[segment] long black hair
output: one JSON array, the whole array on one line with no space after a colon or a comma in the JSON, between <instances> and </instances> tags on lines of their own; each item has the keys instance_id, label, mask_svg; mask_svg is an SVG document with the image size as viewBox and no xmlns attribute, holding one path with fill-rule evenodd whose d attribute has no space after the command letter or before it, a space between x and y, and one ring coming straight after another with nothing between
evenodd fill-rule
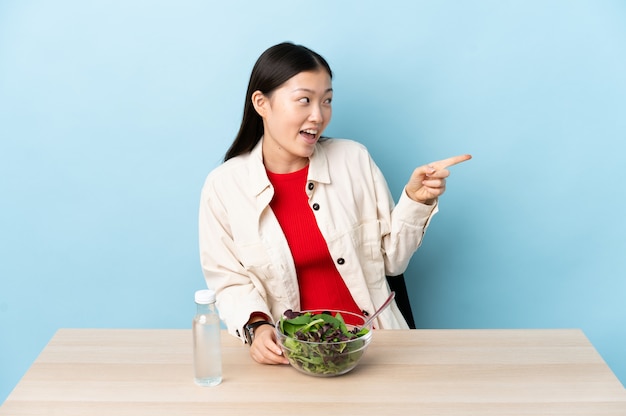
<instances>
[{"instance_id":1,"label":"long black hair","mask_svg":"<svg viewBox=\"0 0 626 416\"><path fill-rule=\"evenodd\" d=\"M267 96L289 79L301 72L322 69L326 70L332 79L332 72L330 66L322 56L306 47L288 42L284 42L271 47L260 56L255 64L251 73L245 100L242 122L238 134L225 155L224 161L251 151L259 141L264 132L262 119L253 107L252 100L252 94L256 91L260 91Z\"/></svg>"}]
</instances>

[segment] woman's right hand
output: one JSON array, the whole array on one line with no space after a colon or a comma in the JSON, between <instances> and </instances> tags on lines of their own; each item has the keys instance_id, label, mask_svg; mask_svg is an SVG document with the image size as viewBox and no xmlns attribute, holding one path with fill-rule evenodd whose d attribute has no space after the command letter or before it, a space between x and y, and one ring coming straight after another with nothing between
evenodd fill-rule
<instances>
[{"instance_id":1,"label":"woman's right hand","mask_svg":"<svg viewBox=\"0 0 626 416\"><path fill-rule=\"evenodd\" d=\"M254 336L254 340L250 348L250 354L253 359L259 363L264 364L289 364L288 360L285 358L279 345L277 344L273 326L267 325L261 325L255 329Z\"/></svg>"}]
</instances>

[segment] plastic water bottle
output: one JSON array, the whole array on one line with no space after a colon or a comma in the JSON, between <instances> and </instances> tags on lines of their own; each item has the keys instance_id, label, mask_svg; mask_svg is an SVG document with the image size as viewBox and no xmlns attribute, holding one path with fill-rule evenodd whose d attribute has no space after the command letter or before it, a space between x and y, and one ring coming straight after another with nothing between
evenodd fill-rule
<instances>
[{"instance_id":1,"label":"plastic water bottle","mask_svg":"<svg viewBox=\"0 0 626 416\"><path fill-rule=\"evenodd\" d=\"M215 386L221 383L222 379L222 367L220 337L221 330L219 317L215 307L215 292L212 290L199 290L195 292L195 300L197 311L192 323L194 362L194 380L197 385L204 386Z\"/></svg>"}]
</instances>

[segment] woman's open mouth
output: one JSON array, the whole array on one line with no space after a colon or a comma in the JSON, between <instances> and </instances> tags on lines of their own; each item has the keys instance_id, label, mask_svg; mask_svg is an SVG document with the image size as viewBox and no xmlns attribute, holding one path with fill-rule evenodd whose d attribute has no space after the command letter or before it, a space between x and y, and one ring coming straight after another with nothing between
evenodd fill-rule
<instances>
[{"instance_id":1,"label":"woman's open mouth","mask_svg":"<svg viewBox=\"0 0 626 416\"><path fill-rule=\"evenodd\" d=\"M317 138L318 130L314 129L306 129L300 131L300 135L307 141L313 143L315 142Z\"/></svg>"}]
</instances>

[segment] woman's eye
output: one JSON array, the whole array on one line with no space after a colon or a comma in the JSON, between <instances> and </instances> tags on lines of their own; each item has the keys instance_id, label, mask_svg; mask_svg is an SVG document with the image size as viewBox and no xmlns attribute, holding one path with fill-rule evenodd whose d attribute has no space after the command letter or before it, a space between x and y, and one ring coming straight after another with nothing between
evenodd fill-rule
<instances>
[{"instance_id":1,"label":"woman's eye","mask_svg":"<svg viewBox=\"0 0 626 416\"><path fill-rule=\"evenodd\" d=\"M324 103L327 104L331 104L332 100L332 98L329 98L325 100Z\"/></svg>"},{"instance_id":2,"label":"woman's eye","mask_svg":"<svg viewBox=\"0 0 626 416\"><path fill-rule=\"evenodd\" d=\"M310 102L309 98L305 97L301 98L298 100L303 103L308 103Z\"/></svg>"}]
</instances>

